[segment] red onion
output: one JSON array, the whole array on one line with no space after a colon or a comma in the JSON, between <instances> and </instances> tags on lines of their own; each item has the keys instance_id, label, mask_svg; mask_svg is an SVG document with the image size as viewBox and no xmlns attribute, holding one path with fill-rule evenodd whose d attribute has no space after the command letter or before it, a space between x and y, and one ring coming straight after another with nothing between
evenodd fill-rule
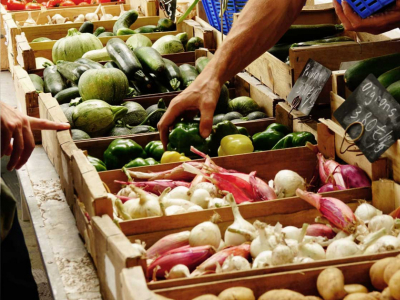
<instances>
[{"instance_id":1,"label":"red onion","mask_svg":"<svg viewBox=\"0 0 400 300\"><path fill-rule=\"evenodd\" d=\"M348 188L356 188L367 187L371 186L371 182L369 178L365 172L360 168L356 166L350 165L341 165L341 172L344 179Z\"/></svg>"},{"instance_id":2,"label":"red onion","mask_svg":"<svg viewBox=\"0 0 400 300\"><path fill-rule=\"evenodd\" d=\"M324 224L312 224L307 227L306 235L310 236L314 236L316 237L321 236L330 239L334 238L336 235L332 228Z\"/></svg>"},{"instance_id":3,"label":"red onion","mask_svg":"<svg viewBox=\"0 0 400 300\"><path fill-rule=\"evenodd\" d=\"M318 190L318 193L329 192L341 190L345 190L345 188L339 185L335 185L332 183L328 183L324 185Z\"/></svg>"}]
</instances>

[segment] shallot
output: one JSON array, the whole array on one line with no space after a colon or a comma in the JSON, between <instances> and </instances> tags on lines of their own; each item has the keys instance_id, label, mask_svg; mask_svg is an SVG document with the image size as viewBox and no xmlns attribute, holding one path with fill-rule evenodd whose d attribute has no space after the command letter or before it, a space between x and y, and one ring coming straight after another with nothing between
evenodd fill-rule
<instances>
[{"instance_id":1,"label":"shallot","mask_svg":"<svg viewBox=\"0 0 400 300\"><path fill-rule=\"evenodd\" d=\"M189 241L190 231L182 231L182 232L171 234L164 237L159 240L152 246L147 250L147 258L151 259L162 255L172 250L180 247L189 245Z\"/></svg>"}]
</instances>

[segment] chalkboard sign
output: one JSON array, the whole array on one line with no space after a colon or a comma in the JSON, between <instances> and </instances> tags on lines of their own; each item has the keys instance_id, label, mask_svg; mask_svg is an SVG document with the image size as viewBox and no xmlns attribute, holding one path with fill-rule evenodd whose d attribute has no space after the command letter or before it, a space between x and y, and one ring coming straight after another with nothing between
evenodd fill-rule
<instances>
[{"instance_id":1,"label":"chalkboard sign","mask_svg":"<svg viewBox=\"0 0 400 300\"><path fill-rule=\"evenodd\" d=\"M315 103L329 78L330 78L332 72L328 69L310 58L307 63L300 76L296 82L289 95L287 100L291 105L294 99L299 100L300 100L300 104L296 109L300 111L306 115L309 115Z\"/></svg>"},{"instance_id":2,"label":"chalkboard sign","mask_svg":"<svg viewBox=\"0 0 400 300\"><path fill-rule=\"evenodd\" d=\"M400 138L400 105L386 90L379 82L374 75L370 74L342 105L334 112L334 116L344 129L354 122L361 122L364 126L364 132L359 140L355 142L356 144L371 163L375 161L393 144ZM360 134L362 130L362 125L356 124L349 129L348 133L352 139L356 139Z\"/></svg>"},{"instance_id":3,"label":"chalkboard sign","mask_svg":"<svg viewBox=\"0 0 400 300\"><path fill-rule=\"evenodd\" d=\"M161 8L164 12L167 17L171 20L175 22L175 16L176 10L177 0L160 0L160 6Z\"/></svg>"}]
</instances>

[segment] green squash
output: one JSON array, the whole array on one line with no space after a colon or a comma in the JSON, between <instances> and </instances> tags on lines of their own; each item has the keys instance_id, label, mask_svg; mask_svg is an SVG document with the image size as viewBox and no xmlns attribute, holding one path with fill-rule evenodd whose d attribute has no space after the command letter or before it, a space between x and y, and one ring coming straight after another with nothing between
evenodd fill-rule
<instances>
[{"instance_id":1,"label":"green squash","mask_svg":"<svg viewBox=\"0 0 400 300\"><path fill-rule=\"evenodd\" d=\"M139 34L133 34L126 42L127 45L133 50L140 47L151 47L152 45L152 43L150 39L146 36L138 33Z\"/></svg>"},{"instance_id":2,"label":"green squash","mask_svg":"<svg viewBox=\"0 0 400 300\"><path fill-rule=\"evenodd\" d=\"M72 28L68 30L68 34L66 37L62 38L55 43L52 50L52 58L55 63L59 60L71 61L72 62L80 58L87 52L92 50L103 49L103 44L97 37L92 34L88 33L80 33L77 28Z\"/></svg>"},{"instance_id":3,"label":"green squash","mask_svg":"<svg viewBox=\"0 0 400 300\"><path fill-rule=\"evenodd\" d=\"M93 69L89 70L82 74L79 80L78 86L80 95L84 101L93 99L97 99L102 100L112 105L116 105L121 103L127 93L129 88L129 84L128 80L126 76L121 70L114 68L108 68L106 69Z\"/></svg>"},{"instance_id":4,"label":"green squash","mask_svg":"<svg viewBox=\"0 0 400 300\"><path fill-rule=\"evenodd\" d=\"M160 38L154 43L152 47L158 51L161 55L169 54L178 53L184 52L185 50L182 43L178 37L171 35L167 35Z\"/></svg>"},{"instance_id":5,"label":"green squash","mask_svg":"<svg viewBox=\"0 0 400 300\"><path fill-rule=\"evenodd\" d=\"M112 128L114 127L115 123L125 115L127 111L127 108L120 106L112 106L105 102L101 100L88 100L76 106L72 116L73 122L76 128L82 130L88 134L92 137L97 137L101 136L106 133Z\"/></svg>"},{"instance_id":6,"label":"green squash","mask_svg":"<svg viewBox=\"0 0 400 300\"><path fill-rule=\"evenodd\" d=\"M247 115L255 111L260 111L260 107L259 106L252 98L246 96L242 96L234 99L229 102L229 106L232 111L235 111L240 113L244 115Z\"/></svg>"}]
</instances>

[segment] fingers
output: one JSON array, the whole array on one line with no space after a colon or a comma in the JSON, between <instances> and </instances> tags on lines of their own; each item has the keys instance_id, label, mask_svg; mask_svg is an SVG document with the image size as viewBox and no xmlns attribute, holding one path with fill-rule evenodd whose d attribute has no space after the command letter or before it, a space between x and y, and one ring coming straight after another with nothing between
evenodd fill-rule
<instances>
[{"instance_id":1,"label":"fingers","mask_svg":"<svg viewBox=\"0 0 400 300\"><path fill-rule=\"evenodd\" d=\"M1 137L1 156L5 155L9 156L11 154L10 151L9 147L11 140L12 136L12 132L6 129L4 124L2 124Z\"/></svg>"},{"instance_id":2,"label":"fingers","mask_svg":"<svg viewBox=\"0 0 400 300\"><path fill-rule=\"evenodd\" d=\"M207 138L210 134L212 129L213 121L213 117L216 105L216 102L207 100L202 103L200 109L201 117L199 131L200 129L200 134L203 138Z\"/></svg>"},{"instance_id":3,"label":"fingers","mask_svg":"<svg viewBox=\"0 0 400 300\"><path fill-rule=\"evenodd\" d=\"M14 138L13 143L13 149L7 168L10 171L12 171L18 163L20 157L24 149L24 140L22 130L22 124L19 124L14 131L13 138Z\"/></svg>"},{"instance_id":4,"label":"fingers","mask_svg":"<svg viewBox=\"0 0 400 300\"><path fill-rule=\"evenodd\" d=\"M355 30L359 30L360 22L361 24L362 20L360 16L356 13L346 1L343 1L342 4L344 14L347 19L351 24L351 27Z\"/></svg>"},{"instance_id":5,"label":"fingers","mask_svg":"<svg viewBox=\"0 0 400 300\"><path fill-rule=\"evenodd\" d=\"M28 122L28 126L23 127L23 132L24 146L23 151L20 157L18 162L14 168L19 169L26 163L35 147L35 143L31 128L30 127Z\"/></svg>"},{"instance_id":6,"label":"fingers","mask_svg":"<svg viewBox=\"0 0 400 300\"><path fill-rule=\"evenodd\" d=\"M35 118L31 117L28 117L29 122L32 130L65 130L70 128L70 126L68 123L54 122L44 119Z\"/></svg>"},{"instance_id":7,"label":"fingers","mask_svg":"<svg viewBox=\"0 0 400 300\"><path fill-rule=\"evenodd\" d=\"M351 30L353 29L351 23L347 18L343 10L342 5L341 5L336 1L338 0L333 0L333 2L335 9L336 13L338 16L340 20L343 24L346 30Z\"/></svg>"},{"instance_id":8,"label":"fingers","mask_svg":"<svg viewBox=\"0 0 400 300\"><path fill-rule=\"evenodd\" d=\"M4 155L9 156L11 155L13 148L13 147L12 143L9 143L9 145L6 149Z\"/></svg>"},{"instance_id":9,"label":"fingers","mask_svg":"<svg viewBox=\"0 0 400 300\"><path fill-rule=\"evenodd\" d=\"M170 126L172 126L177 118L181 115L182 111L181 104L183 102L179 102L179 99L175 98L170 104L166 112L158 123L157 126L160 134L160 138L164 148L166 151L168 142L169 130Z\"/></svg>"}]
</instances>

